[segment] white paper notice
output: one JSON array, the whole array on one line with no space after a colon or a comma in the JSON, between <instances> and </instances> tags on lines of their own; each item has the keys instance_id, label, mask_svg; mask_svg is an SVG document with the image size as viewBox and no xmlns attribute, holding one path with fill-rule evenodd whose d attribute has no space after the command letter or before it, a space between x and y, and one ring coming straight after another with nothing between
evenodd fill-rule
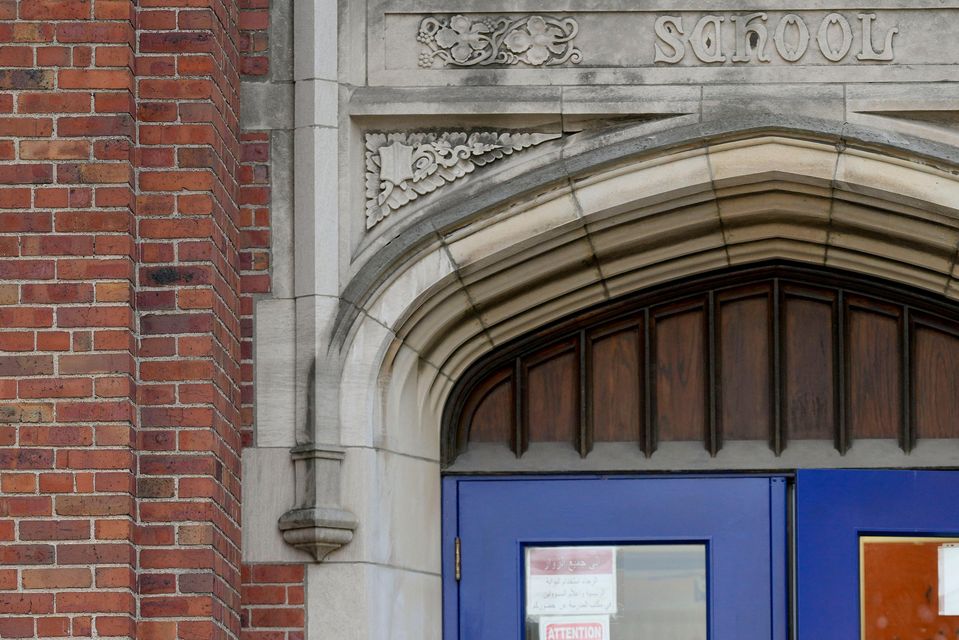
<instances>
[{"instance_id":1,"label":"white paper notice","mask_svg":"<svg viewBox=\"0 0 959 640\"><path fill-rule=\"evenodd\" d=\"M601 616L580 616L542 617L539 622L539 640L610 640L609 619L608 615Z\"/></svg>"},{"instance_id":2,"label":"white paper notice","mask_svg":"<svg viewBox=\"0 0 959 640\"><path fill-rule=\"evenodd\" d=\"M959 545L951 544L939 546L939 614L949 616L959 615Z\"/></svg>"},{"instance_id":3,"label":"white paper notice","mask_svg":"<svg viewBox=\"0 0 959 640\"><path fill-rule=\"evenodd\" d=\"M617 612L615 547L543 547L530 549L527 554L527 600L526 615L561 616L603 614L613 614Z\"/></svg>"}]
</instances>

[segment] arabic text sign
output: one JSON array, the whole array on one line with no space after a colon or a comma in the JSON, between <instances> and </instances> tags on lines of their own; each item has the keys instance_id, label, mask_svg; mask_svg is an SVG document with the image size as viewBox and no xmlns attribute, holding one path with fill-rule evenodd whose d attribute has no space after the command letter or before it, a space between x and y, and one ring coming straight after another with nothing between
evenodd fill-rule
<instances>
[{"instance_id":1,"label":"arabic text sign","mask_svg":"<svg viewBox=\"0 0 959 640\"><path fill-rule=\"evenodd\" d=\"M529 549L527 553L527 615L572 615L613 614L617 611L615 553L615 547L551 547Z\"/></svg>"},{"instance_id":2,"label":"arabic text sign","mask_svg":"<svg viewBox=\"0 0 959 640\"><path fill-rule=\"evenodd\" d=\"M539 622L539 640L610 640L609 615L600 616L550 617L542 617Z\"/></svg>"}]
</instances>

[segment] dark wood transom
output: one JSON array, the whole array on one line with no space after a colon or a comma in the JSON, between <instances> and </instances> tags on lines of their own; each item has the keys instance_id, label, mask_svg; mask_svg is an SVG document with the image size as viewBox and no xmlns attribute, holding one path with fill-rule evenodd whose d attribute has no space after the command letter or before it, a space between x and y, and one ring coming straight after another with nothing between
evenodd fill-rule
<instances>
[{"instance_id":1,"label":"dark wood transom","mask_svg":"<svg viewBox=\"0 0 959 640\"><path fill-rule=\"evenodd\" d=\"M795 440L830 440L841 454L857 439L894 439L908 453L920 438L959 438L959 307L947 299L845 272L791 265L766 265L720 273L651 290L594 308L505 345L473 365L454 390L445 413L444 463L450 465L472 442L506 442L519 457L535 442L565 442L586 457L597 442L633 443L649 456L665 441L699 441L714 456L727 440L765 440L778 456Z\"/></svg>"}]
</instances>

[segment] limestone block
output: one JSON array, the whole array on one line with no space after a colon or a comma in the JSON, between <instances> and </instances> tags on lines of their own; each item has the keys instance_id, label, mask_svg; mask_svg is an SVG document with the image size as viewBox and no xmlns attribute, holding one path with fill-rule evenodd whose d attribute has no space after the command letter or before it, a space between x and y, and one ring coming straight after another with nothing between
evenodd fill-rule
<instances>
[{"instance_id":1,"label":"limestone block","mask_svg":"<svg viewBox=\"0 0 959 640\"><path fill-rule=\"evenodd\" d=\"M535 249L513 256L495 265L464 276L464 283L485 327L492 327L520 313L601 281L601 275L595 264L591 247L581 229L562 237L541 242Z\"/></svg>"},{"instance_id":2,"label":"limestone block","mask_svg":"<svg viewBox=\"0 0 959 640\"><path fill-rule=\"evenodd\" d=\"M712 189L712 179L707 157L702 149L673 154L606 172L574 182L574 192L584 216L589 222L606 216Z\"/></svg>"},{"instance_id":3,"label":"limestone block","mask_svg":"<svg viewBox=\"0 0 959 640\"><path fill-rule=\"evenodd\" d=\"M294 50L293 35L293 0L274 0L270 6L270 21L269 32L270 78L274 83L293 82L293 54Z\"/></svg>"},{"instance_id":4,"label":"limestone block","mask_svg":"<svg viewBox=\"0 0 959 640\"><path fill-rule=\"evenodd\" d=\"M589 117L607 117L618 115L699 113L701 92L696 86L680 86L662 87L626 86L571 86L563 88L563 112L567 125L571 119L583 120Z\"/></svg>"},{"instance_id":5,"label":"limestone block","mask_svg":"<svg viewBox=\"0 0 959 640\"><path fill-rule=\"evenodd\" d=\"M560 133L544 133L533 131L476 131L435 130L423 132L405 132L369 133L365 134L366 152L366 227L371 229L395 212L400 215L418 200L439 191L447 191L447 185L463 182L477 171L481 173L488 171L487 167L513 155L560 137Z\"/></svg>"},{"instance_id":6,"label":"limestone block","mask_svg":"<svg viewBox=\"0 0 959 640\"><path fill-rule=\"evenodd\" d=\"M381 453L378 460L385 494L378 497L389 504L389 564L428 573L438 574L440 570L440 527L423 527L426 522L437 523L441 521L440 480L440 471L438 462L390 453Z\"/></svg>"},{"instance_id":7,"label":"limestone block","mask_svg":"<svg viewBox=\"0 0 959 640\"><path fill-rule=\"evenodd\" d=\"M442 640L442 583L439 575L397 569L376 567L372 578L375 614L371 623L373 630L370 638L389 638L397 640Z\"/></svg>"},{"instance_id":8,"label":"limestone block","mask_svg":"<svg viewBox=\"0 0 959 640\"><path fill-rule=\"evenodd\" d=\"M693 253L688 253L664 262L657 262L647 266L608 277L606 283L611 298L621 296L687 276L702 274L729 266L729 258L725 247L707 247Z\"/></svg>"},{"instance_id":9,"label":"limestone block","mask_svg":"<svg viewBox=\"0 0 959 640\"><path fill-rule=\"evenodd\" d=\"M950 273L959 241L959 228L924 221L914 216L907 217L882 209L860 206L837 199L833 207L832 218L834 230L831 236L832 244L884 256L944 274Z\"/></svg>"},{"instance_id":10,"label":"limestone block","mask_svg":"<svg viewBox=\"0 0 959 640\"><path fill-rule=\"evenodd\" d=\"M723 246L725 242L722 233L718 209L715 202L706 202L677 209L650 213L640 211L631 216L622 216L617 219L618 224L606 224L589 227L590 239L604 274L609 278L641 267L710 249Z\"/></svg>"},{"instance_id":11,"label":"limestone block","mask_svg":"<svg viewBox=\"0 0 959 640\"><path fill-rule=\"evenodd\" d=\"M338 123L338 111L339 87L336 82L328 80L312 79L303 79L295 82L295 121L297 127L315 126L336 127Z\"/></svg>"},{"instance_id":12,"label":"limestone block","mask_svg":"<svg viewBox=\"0 0 959 640\"><path fill-rule=\"evenodd\" d=\"M275 298L289 298L293 297L294 281L294 254L293 171L293 135L291 130L273 130L270 135L271 145L270 169L271 183L270 213L271 217L271 261L272 291Z\"/></svg>"},{"instance_id":13,"label":"limestone block","mask_svg":"<svg viewBox=\"0 0 959 640\"><path fill-rule=\"evenodd\" d=\"M437 378L441 376L439 370L419 356L417 352L401 344L384 368L384 375L389 381L384 387L376 422L379 426L379 431L376 435L377 446L393 451L432 460L438 460L440 452L440 439L438 414L432 410L428 395Z\"/></svg>"},{"instance_id":14,"label":"limestone block","mask_svg":"<svg viewBox=\"0 0 959 640\"><path fill-rule=\"evenodd\" d=\"M779 85L786 83L901 82L932 82L959 59L959 54L939 43L955 41L959 35L956 7L890 2L878 7L842 8L816 1L789 8L767 7L765 11L705 9L701 2L662 3L640 6L609 2L576 7L567 11L537 12L535 7L511 7L509 11L471 11L463 4L448 0L430 5L429 11L390 11L386 5L372 11L368 42L369 84L398 86L533 85L674 85L760 83ZM546 34L563 40L534 47L522 46L533 24L550 24ZM457 27L469 34L476 24L482 30L469 46L459 46Z\"/></svg>"},{"instance_id":15,"label":"limestone block","mask_svg":"<svg viewBox=\"0 0 959 640\"><path fill-rule=\"evenodd\" d=\"M831 245L827 253L825 265L829 267L849 270L881 278L890 279L900 283L928 290L940 294L946 290L949 277L908 264L874 256L840 246Z\"/></svg>"},{"instance_id":16,"label":"limestone block","mask_svg":"<svg viewBox=\"0 0 959 640\"><path fill-rule=\"evenodd\" d=\"M846 85L846 100L848 108L851 112L889 113L902 112L947 112L954 111L959 103L959 86L953 83L928 83L904 85L900 84L869 84L851 83Z\"/></svg>"},{"instance_id":17,"label":"limestone block","mask_svg":"<svg viewBox=\"0 0 959 640\"><path fill-rule=\"evenodd\" d=\"M840 121L844 118L845 112L844 91L841 85L780 84L774 85L741 84L708 85L703 87L702 110L704 119L716 119L726 116L745 113L767 112L792 118L798 115L821 119Z\"/></svg>"},{"instance_id":18,"label":"limestone block","mask_svg":"<svg viewBox=\"0 0 959 640\"><path fill-rule=\"evenodd\" d=\"M865 113L849 113L848 122L880 132L891 138L893 134L900 136L909 136L913 139L910 145L917 152L925 152L924 145L935 145L941 148L946 145L954 154L959 145L959 131L955 129L956 115L955 111L922 111L916 112L890 110L881 110L879 114Z\"/></svg>"},{"instance_id":19,"label":"limestone block","mask_svg":"<svg viewBox=\"0 0 959 640\"><path fill-rule=\"evenodd\" d=\"M581 225L576 202L566 189L550 192L532 200L529 204L508 209L500 214L457 230L445 238L452 258L459 269L469 270L496 260L496 256L503 250L520 251L539 244L544 236L558 230L563 230L571 225Z\"/></svg>"},{"instance_id":20,"label":"limestone block","mask_svg":"<svg viewBox=\"0 0 959 640\"><path fill-rule=\"evenodd\" d=\"M775 257L778 250L788 252L781 258L820 263L824 260L832 202L830 189L819 193L814 189L806 189L794 183L773 182L755 186L757 191L723 198L718 203L723 232L731 263L738 264ZM759 191L760 186L769 191Z\"/></svg>"},{"instance_id":21,"label":"limestone block","mask_svg":"<svg viewBox=\"0 0 959 640\"><path fill-rule=\"evenodd\" d=\"M243 504L241 524L243 561L253 563L286 562L312 562L312 557L308 554L297 550L285 543L277 524L278 518L295 504L295 488L293 464L288 448L251 447L244 449L242 454Z\"/></svg>"},{"instance_id":22,"label":"limestone block","mask_svg":"<svg viewBox=\"0 0 959 640\"><path fill-rule=\"evenodd\" d=\"M727 246L726 251L730 265L735 266L771 260L784 260L821 265L825 263L827 248L825 242L768 235L759 239L738 242Z\"/></svg>"},{"instance_id":23,"label":"limestone block","mask_svg":"<svg viewBox=\"0 0 959 640\"><path fill-rule=\"evenodd\" d=\"M338 296L339 243L337 222L338 200L338 163L335 151L337 147L337 133L335 129L319 127L298 127L294 134L295 163L294 168L294 229L295 291L298 296L314 294Z\"/></svg>"},{"instance_id":24,"label":"limestone block","mask_svg":"<svg viewBox=\"0 0 959 640\"><path fill-rule=\"evenodd\" d=\"M778 138L763 138L716 145L709 148L708 159L716 188L768 179L787 179L809 184L829 186L835 174L838 154L834 147L825 144Z\"/></svg>"},{"instance_id":25,"label":"limestone block","mask_svg":"<svg viewBox=\"0 0 959 640\"><path fill-rule=\"evenodd\" d=\"M553 115L556 119L562 112L564 89L559 87L534 87L526 88L504 87L484 87L480 90L474 87L447 87L439 95L435 88L414 87L398 88L360 87L350 96L349 111L355 117L374 116L394 118L404 116L480 115L487 117L502 114L517 115L526 114Z\"/></svg>"},{"instance_id":26,"label":"limestone block","mask_svg":"<svg viewBox=\"0 0 959 640\"><path fill-rule=\"evenodd\" d=\"M497 345L503 344L528 332L532 331L557 318L562 318L603 302L610 298L605 281L586 281L585 284L556 297L527 308L510 316L489 329L490 339ZM458 379L466 367L454 368L448 365L445 371L454 379Z\"/></svg>"},{"instance_id":27,"label":"limestone block","mask_svg":"<svg viewBox=\"0 0 959 640\"><path fill-rule=\"evenodd\" d=\"M291 447L295 445L296 401L295 369L296 349L295 302L290 299L267 299L257 301L255 315L254 364L255 368L256 416L256 444L260 447Z\"/></svg>"},{"instance_id":28,"label":"limestone block","mask_svg":"<svg viewBox=\"0 0 959 640\"><path fill-rule=\"evenodd\" d=\"M308 638L348 638L352 640L376 640L387 638L394 640L440 640L442 636L442 590L439 576L419 573L388 566L328 563L321 566L308 566L307 581Z\"/></svg>"},{"instance_id":29,"label":"limestone block","mask_svg":"<svg viewBox=\"0 0 959 640\"><path fill-rule=\"evenodd\" d=\"M465 292L458 288L450 288L433 295L412 313L398 332L398 336L404 343L437 368L442 369L447 358L454 352L475 339L480 343L479 351L492 347L485 333L485 328L477 316L471 301Z\"/></svg>"},{"instance_id":30,"label":"limestone block","mask_svg":"<svg viewBox=\"0 0 959 640\"><path fill-rule=\"evenodd\" d=\"M336 0L316 0L312 2L294 2L294 40L296 51L294 58L294 77L297 81L314 78L337 81L338 43L338 9Z\"/></svg>"},{"instance_id":31,"label":"limestone block","mask_svg":"<svg viewBox=\"0 0 959 640\"><path fill-rule=\"evenodd\" d=\"M344 446L372 446L374 437L373 426L374 404L376 400L377 381L384 356L394 337L386 327L368 316L363 316L353 336L340 373L339 396L339 432L340 444Z\"/></svg>"},{"instance_id":32,"label":"limestone block","mask_svg":"<svg viewBox=\"0 0 959 640\"><path fill-rule=\"evenodd\" d=\"M358 640L373 640L370 630L370 625L378 614L370 597L372 567L363 564L337 563L332 559L320 565L307 565L306 583L307 637L311 639L324 638L348 638Z\"/></svg>"},{"instance_id":33,"label":"limestone block","mask_svg":"<svg viewBox=\"0 0 959 640\"><path fill-rule=\"evenodd\" d=\"M959 180L953 175L941 170L891 158L884 158L872 153L848 149L840 155L836 178L837 186L854 192L879 195L885 199L911 206L933 205L951 213L959 212Z\"/></svg>"},{"instance_id":34,"label":"limestone block","mask_svg":"<svg viewBox=\"0 0 959 640\"><path fill-rule=\"evenodd\" d=\"M284 129L292 128L294 119L293 114L294 104L293 85L288 83L281 84L270 82L242 81L241 86L241 127L248 130L261 130Z\"/></svg>"},{"instance_id":35,"label":"limestone block","mask_svg":"<svg viewBox=\"0 0 959 640\"><path fill-rule=\"evenodd\" d=\"M355 514L359 522L353 542L328 557L331 562L364 562L401 567L427 573L440 573L440 475L438 462L376 449L347 447L342 478L343 506ZM402 429L404 425L393 425L394 429Z\"/></svg>"},{"instance_id":36,"label":"limestone block","mask_svg":"<svg viewBox=\"0 0 959 640\"><path fill-rule=\"evenodd\" d=\"M959 260L953 267L951 276L947 284L945 294L954 300L959 300Z\"/></svg>"},{"instance_id":37,"label":"limestone block","mask_svg":"<svg viewBox=\"0 0 959 640\"><path fill-rule=\"evenodd\" d=\"M434 250L421 256L412 264L403 269L399 273L372 302L367 312L386 327L395 330L398 324L422 295L435 287L439 286L454 272L454 267L445 248L437 246Z\"/></svg>"}]
</instances>

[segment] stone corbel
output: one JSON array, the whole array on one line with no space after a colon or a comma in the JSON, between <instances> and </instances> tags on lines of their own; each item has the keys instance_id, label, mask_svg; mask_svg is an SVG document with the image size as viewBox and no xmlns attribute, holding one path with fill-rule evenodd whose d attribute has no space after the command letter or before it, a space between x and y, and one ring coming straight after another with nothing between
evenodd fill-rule
<instances>
[{"instance_id":1,"label":"stone corbel","mask_svg":"<svg viewBox=\"0 0 959 640\"><path fill-rule=\"evenodd\" d=\"M311 443L295 447L291 450L295 471L297 507L285 513L277 522L286 543L310 553L320 562L329 554L350 542L357 523L352 513L338 506L340 495L340 475L344 452L336 447Z\"/></svg>"}]
</instances>

